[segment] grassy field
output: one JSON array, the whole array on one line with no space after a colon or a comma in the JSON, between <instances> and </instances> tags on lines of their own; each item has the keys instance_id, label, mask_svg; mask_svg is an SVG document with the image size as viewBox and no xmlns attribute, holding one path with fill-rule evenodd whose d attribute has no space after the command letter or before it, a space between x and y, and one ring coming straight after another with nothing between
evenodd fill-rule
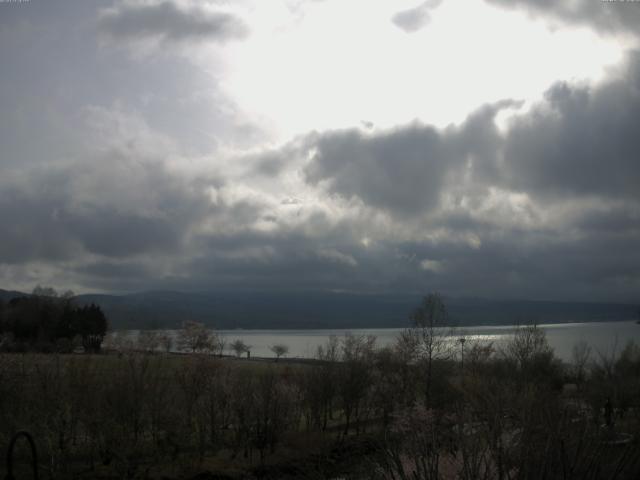
<instances>
[{"instance_id":1,"label":"grassy field","mask_svg":"<svg viewBox=\"0 0 640 480\"><path fill-rule=\"evenodd\" d=\"M181 478L206 471L214 471L231 478L242 478L257 469L264 472L288 469L295 462L304 468L306 456L313 463L324 455L330 456L338 435L329 431L322 433L304 431L302 415L295 401L294 383L315 367L307 362L251 360L228 357L220 359L205 355L158 354L149 355L133 353L96 355L0 354L1 401L2 405L0 442L5 447L14 431L27 430L35 437L42 469L56 478L76 477L85 478ZM23 447L16 449L17 458L25 460L31 458ZM329 426L334 427L340 421L338 412Z\"/></svg>"}]
</instances>

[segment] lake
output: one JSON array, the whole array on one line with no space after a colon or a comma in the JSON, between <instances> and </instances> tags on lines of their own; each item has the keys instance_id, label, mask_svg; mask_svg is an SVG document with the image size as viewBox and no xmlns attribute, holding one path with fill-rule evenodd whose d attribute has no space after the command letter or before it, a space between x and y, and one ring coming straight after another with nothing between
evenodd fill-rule
<instances>
[{"instance_id":1,"label":"lake","mask_svg":"<svg viewBox=\"0 0 640 480\"><path fill-rule=\"evenodd\" d=\"M325 344L331 335L342 336L348 333L356 335L376 335L378 347L392 344L403 329L399 328L382 328L380 329L329 329L307 330L217 330L219 334L223 335L227 344L239 338L251 347L251 356L256 357L274 357L269 347L275 344L286 344L289 348L288 358L313 358L319 345ZM573 346L580 341L586 341L591 347L595 356L598 352L608 355L614 351L619 352L631 339L640 344L640 326L633 321L603 322L548 324L539 326L546 332L547 340L559 358L570 362ZM452 343L463 337L470 341L491 342L498 348L512 337L517 326L470 326L456 328L454 335L449 338ZM177 330L167 330L170 335L176 336ZM129 331L134 339L139 331Z\"/></svg>"}]
</instances>

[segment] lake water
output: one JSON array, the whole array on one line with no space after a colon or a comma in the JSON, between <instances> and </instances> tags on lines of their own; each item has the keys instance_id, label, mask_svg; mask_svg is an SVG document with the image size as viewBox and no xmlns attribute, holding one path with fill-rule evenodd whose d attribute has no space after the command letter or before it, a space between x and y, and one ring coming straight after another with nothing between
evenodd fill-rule
<instances>
[{"instance_id":1,"label":"lake water","mask_svg":"<svg viewBox=\"0 0 640 480\"><path fill-rule=\"evenodd\" d=\"M216 331L223 336L228 344L237 339L243 340L246 344L251 346L251 356L256 357L274 357L269 347L275 344L283 344L289 347L288 358L314 358L318 347L325 344L331 335L341 337L348 333L356 335L376 335L378 347L392 344L403 329L397 328L386 328L384 329L330 329L308 330L222 330ZM615 351L620 352L630 339L640 344L640 326L633 321L618 322L567 323L539 325L545 332L549 343L559 358L570 362L573 347L577 342L586 341L591 347L595 356L598 352L609 354ZM449 339L453 343L462 337L470 341L491 342L498 348L512 337L517 326L471 326L457 328L454 335ZM138 331L130 331L132 338L137 336ZM176 336L176 330L170 330L166 333Z\"/></svg>"}]
</instances>

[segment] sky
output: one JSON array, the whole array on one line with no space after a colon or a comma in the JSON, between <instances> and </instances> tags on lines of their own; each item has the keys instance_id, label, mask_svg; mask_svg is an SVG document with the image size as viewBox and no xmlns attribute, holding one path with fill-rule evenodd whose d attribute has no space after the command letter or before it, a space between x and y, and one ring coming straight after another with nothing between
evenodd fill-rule
<instances>
[{"instance_id":1,"label":"sky","mask_svg":"<svg viewBox=\"0 0 640 480\"><path fill-rule=\"evenodd\" d=\"M83 292L262 290L370 293L417 293L437 290L449 296L512 299L639 302L640 291L640 2L516 0L94 0L3 0L0 9L0 288L30 290L37 284Z\"/></svg>"}]
</instances>

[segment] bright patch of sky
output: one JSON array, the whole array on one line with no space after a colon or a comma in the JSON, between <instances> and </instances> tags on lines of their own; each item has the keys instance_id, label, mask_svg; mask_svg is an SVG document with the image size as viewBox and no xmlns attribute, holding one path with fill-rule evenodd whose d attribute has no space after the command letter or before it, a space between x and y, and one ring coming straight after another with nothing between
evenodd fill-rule
<instances>
[{"instance_id":1,"label":"bright patch of sky","mask_svg":"<svg viewBox=\"0 0 640 480\"><path fill-rule=\"evenodd\" d=\"M560 80L575 82L597 82L623 58L622 38L604 37L585 27L554 28L541 20L534 21L524 13L497 9L479 0L442 3L431 9L428 23L418 31L406 32L391 21L394 13L415 6L417 2L355 0L345 1L328 0L301 4L295 10L282 5L275 9L273 2L259 2L245 14L253 32L246 40L215 48L215 55L199 55L199 63L206 71L208 59L212 62L211 73L220 78L223 89L251 119L259 119L276 143L285 141L295 135L309 131L341 128L371 124L382 129L416 120L439 126L462 121L467 114L482 104L508 98L522 100L528 105L539 98L550 85ZM225 68L220 77L220 54Z\"/></svg>"}]
</instances>

